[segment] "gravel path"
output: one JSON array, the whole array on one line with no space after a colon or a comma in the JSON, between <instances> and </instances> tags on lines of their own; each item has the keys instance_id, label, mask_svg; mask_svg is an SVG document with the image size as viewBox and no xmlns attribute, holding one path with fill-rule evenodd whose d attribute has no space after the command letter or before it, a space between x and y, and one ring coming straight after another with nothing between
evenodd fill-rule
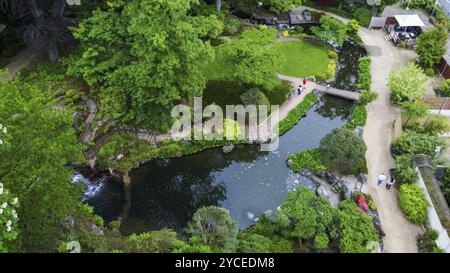
<instances>
[{"instance_id":1,"label":"gravel path","mask_svg":"<svg viewBox=\"0 0 450 273\"><path fill-rule=\"evenodd\" d=\"M389 174L389 169L394 168L394 160L391 155L390 150L390 146L394 137L395 128L401 125L401 117L398 109L391 106L389 99L390 95L387 85L387 81L390 71L400 69L408 63L416 58L415 52L394 47L391 43L384 41L384 32L380 31L362 29L360 35L367 46L371 56L372 64L371 68L372 72L372 89L379 94L377 100L370 104L367 109L368 113L367 124L365 128L363 137L368 148L366 156L369 173L368 184L362 189L372 195L378 207L381 223L386 236L384 239L384 252L390 253L417 252L416 237L421 231L420 227L409 222L399 207L397 196L398 193L396 189L386 190L385 185L378 187L376 181L377 177L381 173Z\"/></svg>"}]
</instances>

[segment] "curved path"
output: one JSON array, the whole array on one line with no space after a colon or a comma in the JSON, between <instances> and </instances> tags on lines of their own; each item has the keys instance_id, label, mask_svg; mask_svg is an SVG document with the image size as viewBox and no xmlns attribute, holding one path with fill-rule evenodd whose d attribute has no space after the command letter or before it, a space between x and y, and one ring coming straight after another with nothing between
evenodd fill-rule
<instances>
[{"instance_id":1,"label":"curved path","mask_svg":"<svg viewBox=\"0 0 450 273\"><path fill-rule=\"evenodd\" d=\"M387 86L387 81L390 71L402 69L408 63L417 58L414 51L400 49L385 40L383 31L361 29L360 35L367 48L372 61L371 67L372 75L372 90L378 93L378 99L367 106L368 118L364 131L363 138L367 146L366 158L368 167L368 182L363 190L372 196L378 207L381 224L386 235L384 239L384 252L391 253L417 252L416 239L421 230L419 226L415 225L408 221L399 207L396 189L387 190L384 185L378 188L376 180L380 173L384 173L388 176L390 168L394 168L394 160L391 155L390 147L395 135L395 127L401 128L401 118L399 110L390 105L390 93Z\"/></svg>"}]
</instances>

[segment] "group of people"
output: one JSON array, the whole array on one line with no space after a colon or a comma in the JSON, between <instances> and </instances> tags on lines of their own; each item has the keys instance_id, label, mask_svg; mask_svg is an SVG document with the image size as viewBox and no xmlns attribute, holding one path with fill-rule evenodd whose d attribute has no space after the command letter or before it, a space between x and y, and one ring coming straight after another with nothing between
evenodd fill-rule
<instances>
[{"instance_id":1,"label":"group of people","mask_svg":"<svg viewBox=\"0 0 450 273\"><path fill-rule=\"evenodd\" d=\"M377 180L378 186L382 185L385 181L386 181L386 187L389 190L396 182L396 180L394 176L390 176L392 177L388 180L387 181L385 180L387 179L384 173L383 173L381 174L380 174Z\"/></svg>"},{"instance_id":2,"label":"group of people","mask_svg":"<svg viewBox=\"0 0 450 273\"><path fill-rule=\"evenodd\" d=\"M297 89L297 94L300 96L302 92L304 87L306 88L307 81L306 77L304 80L303 78L303 87L301 83L299 85Z\"/></svg>"}]
</instances>

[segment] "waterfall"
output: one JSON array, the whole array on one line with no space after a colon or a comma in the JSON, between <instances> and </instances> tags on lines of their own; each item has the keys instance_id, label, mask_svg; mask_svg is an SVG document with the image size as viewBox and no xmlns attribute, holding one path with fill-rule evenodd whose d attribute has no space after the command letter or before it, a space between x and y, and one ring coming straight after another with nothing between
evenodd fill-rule
<instances>
[{"instance_id":1,"label":"waterfall","mask_svg":"<svg viewBox=\"0 0 450 273\"><path fill-rule=\"evenodd\" d=\"M72 184L74 184L83 183L86 187L82 198L82 202L84 202L97 195L101 190L104 187L107 177L103 177L96 181L92 181L81 174L79 173L75 173L72 178Z\"/></svg>"}]
</instances>

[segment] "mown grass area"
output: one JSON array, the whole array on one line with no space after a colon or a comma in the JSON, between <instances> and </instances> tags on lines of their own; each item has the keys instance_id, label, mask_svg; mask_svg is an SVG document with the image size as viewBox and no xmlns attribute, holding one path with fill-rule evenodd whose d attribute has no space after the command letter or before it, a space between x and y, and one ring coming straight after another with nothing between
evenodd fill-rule
<instances>
[{"instance_id":1,"label":"mown grass area","mask_svg":"<svg viewBox=\"0 0 450 273\"><path fill-rule=\"evenodd\" d=\"M302 77L313 76L322 73L327 70L328 60L329 62L328 53L328 49L323 47L312 44L302 41L290 41L286 42L278 42L274 47L281 52L288 60L279 72L284 75L301 78Z\"/></svg>"},{"instance_id":2,"label":"mown grass area","mask_svg":"<svg viewBox=\"0 0 450 273\"><path fill-rule=\"evenodd\" d=\"M287 61L278 73L294 77L301 77L312 76L324 73L327 69L328 61L329 61L328 52L329 48L324 47L298 40L300 41L276 42L274 47L282 53L287 59ZM217 46L215 59L203 66L202 71L207 80L232 80L233 71L231 65L222 54L221 55L218 47Z\"/></svg>"}]
</instances>

